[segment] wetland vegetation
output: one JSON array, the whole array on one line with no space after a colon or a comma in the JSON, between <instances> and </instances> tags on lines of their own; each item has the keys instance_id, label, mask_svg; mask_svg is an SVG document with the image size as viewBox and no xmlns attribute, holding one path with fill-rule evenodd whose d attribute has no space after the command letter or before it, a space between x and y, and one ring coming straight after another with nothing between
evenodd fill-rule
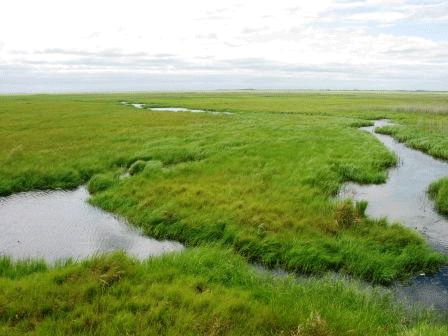
<instances>
[{"instance_id":1,"label":"wetland vegetation","mask_svg":"<svg viewBox=\"0 0 448 336\"><path fill-rule=\"evenodd\" d=\"M281 268L292 273L319 276L329 271L338 272L375 284L386 284L418 274L435 272L448 262L447 256L434 251L418 232L382 219L367 218L364 213L366 204L338 200L334 198L343 182L351 181L363 184L385 182L388 168L397 164L398 158L373 137L356 128L371 124L373 119L387 118L398 122L400 126L388 126L381 131L439 158L448 158L446 118L448 95L436 93L317 93L230 92L226 93L148 93L0 96L0 194L5 195L33 189L71 189L87 182L92 196L89 202L106 210L123 216L149 236L180 241L190 248L186 252L140 262L120 254L50 267L39 261L14 262L5 257L0 266L0 331L6 334L28 331L38 334L54 333L115 334L131 333L238 334L332 335L347 334L446 335L446 319L424 310L418 312L404 309L386 293L364 290L357 280L312 279L304 283L257 274L246 262ZM133 103L147 107L177 107L207 111L232 112L227 114L152 111L148 108L134 108ZM446 193L441 186L434 197Z\"/></svg>"}]
</instances>

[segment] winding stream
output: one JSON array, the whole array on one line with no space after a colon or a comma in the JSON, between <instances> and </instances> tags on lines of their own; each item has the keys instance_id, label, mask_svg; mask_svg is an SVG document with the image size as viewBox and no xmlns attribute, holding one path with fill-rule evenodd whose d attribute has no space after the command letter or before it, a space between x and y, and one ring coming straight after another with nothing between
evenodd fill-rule
<instances>
[{"instance_id":1,"label":"winding stream","mask_svg":"<svg viewBox=\"0 0 448 336\"><path fill-rule=\"evenodd\" d=\"M386 120L375 121L374 126L361 128L371 133L389 149L396 153L399 158L398 166L390 169L386 183L378 185L358 185L354 183L347 183L341 190L338 197L343 198L351 198L355 200L368 200L367 215L378 218L386 217L391 221L397 221L404 225L418 230L425 236L433 247L441 252L448 253L448 220L440 215L435 211L433 202L428 198L427 189L431 182L443 176L448 176L448 163L434 158L421 152L414 150L395 140L389 136L375 133L375 128L389 124ZM434 307L443 310L448 310L448 267L445 268L435 276L429 277L423 274L419 276L411 283L407 285L400 284L395 286L395 290L400 297Z\"/></svg>"},{"instance_id":2,"label":"winding stream","mask_svg":"<svg viewBox=\"0 0 448 336\"><path fill-rule=\"evenodd\" d=\"M85 187L81 187L73 191L37 191L15 194L8 197L0 197L0 255L8 255L15 259L30 258L43 258L49 262L71 258L77 259L108 251L123 250L136 257L141 259L171 251L179 251L184 248L180 243L168 241L160 241L142 236L140 232L132 228L123 220L87 203L89 194Z\"/></svg>"}]
</instances>

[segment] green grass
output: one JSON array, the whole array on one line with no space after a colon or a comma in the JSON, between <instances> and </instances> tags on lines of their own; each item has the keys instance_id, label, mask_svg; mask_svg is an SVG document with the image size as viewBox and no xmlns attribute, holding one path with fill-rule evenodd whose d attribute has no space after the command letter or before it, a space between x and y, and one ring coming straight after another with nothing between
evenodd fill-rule
<instances>
[{"instance_id":1,"label":"green grass","mask_svg":"<svg viewBox=\"0 0 448 336\"><path fill-rule=\"evenodd\" d=\"M378 130L381 133L390 135L400 141L405 143L411 147L441 159L448 160L448 120L447 116L448 112L448 107L446 95L441 96L444 100L437 102L436 100L430 104L410 104L403 107L389 107L391 111L400 112L392 114L398 125L384 127Z\"/></svg>"},{"instance_id":2,"label":"green grass","mask_svg":"<svg viewBox=\"0 0 448 336\"><path fill-rule=\"evenodd\" d=\"M345 335L421 335L443 335L447 330L441 319L427 311L417 311L409 310L396 303L388 292L380 289L366 288L356 281L337 280L332 278L296 280L292 277L277 277L259 272L247 265L243 259L230 251L214 248L193 249L178 255L169 255L139 263L119 253L112 255L64 265L41 272L17 276L12 279L5 276L0 277L0 333L4 335L26 334L33 335L125 335L129 334L148 335ZM19 262L15 267L21 267Z\"/></svg>"},{"instance_id":3,"label":"green grass","mask_svg":"<svg viewBox=\"0 0 448 336\"><path fill-rule=\"evenodd\" d=\"M380 183L387 179L387 169L397 164L397 158L374 137L356 128L372 124L372 119L389 118L402 125L388 129L389 133L408 142L425 143L420 148L438 157L448 157L444 111L439 108L421 110L420 106L447 106L448 98L443 94L320 93L192 93L0 96L0 195L35 189L69 189L88 182L91 203L123 216L147 235L178 240L189 246L217 245L223 251L203 249L141 263L119 256L50 268L38 260L15 265L7 258L0 261L0 314L3 318L0 333L9 334L31 331L37 334L59 333L102 334L152 332L170 334L234 334L339 335L351 330L356 334L443 334L446 330L427 316L411 317L383 297L362 291L358 285L313 279L304 284L254 277L242 260L280 268L297 274L320 275L329 271L342 272L373 283L389 284L421 272L431 273L447 263L447 257L434 251L419 233L396 224L364 217L366 204L337 200L333 198L343 182ZM233 114L155 112L124 105L122 101L160 107L184 107L209 111L225 111Z\"/></svg>"},{"instance_id":4,"label":"green grass","mask_svg":"<svg viewBox=\"0 0 448 336\"><path fill-rule=\"evenodd\" d=\"M428 192L430 196L435 202L436 208L438 212L448 217L448 177L443 178L439 179L430 184L429 189L428 187Z\"/></svg>"},{"instance_id":5,"label":"green grass","mask_svg":"<svg viewBox=\"0 0 448 336\"><path fill-rule=\"evenodd\" d=\"M386 283L409 276L417 272L432 272L447 261L445 257L432 251L421 236L410 230L365 218L358 218L349 224L341 222L338 212L341 203L333 198L343 182L380 183L385 181L388 167L395 165L398 159L378 141L355 127L371 123L370 118L385 117L385 104L402 104L408 100L417 101L428 97L416 95L365 94L308 94L187 93L175 94L69 95L1 96L0 129L0 193L5 194L26 190L48 188L71 188L90 180L89 189L94 195L90 202L109 211L121 214L150 236L175 239L192 246L215 242L232 247L251 261L284 268L299 273L316 274L328 271L342 271L370 281ZM208 113L162 113L125 105L121 101L145 103L149 106L179 106L206 110L229 111L234 115L215 115ZM402 117L404 112L388 112L391 116ZM375 103L383 107L378 111L368 107Z\"/></svg>"}]
</instances>

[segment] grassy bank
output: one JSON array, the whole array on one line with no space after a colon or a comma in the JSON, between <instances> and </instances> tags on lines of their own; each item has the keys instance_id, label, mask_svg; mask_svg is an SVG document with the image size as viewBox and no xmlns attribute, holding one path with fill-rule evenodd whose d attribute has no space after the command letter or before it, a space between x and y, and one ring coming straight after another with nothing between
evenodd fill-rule
<instances>
[{"instance_id":1,"label":"grassy bank","mask_svg":"<svg viewBox=\"0 0 448 336\"><path fill-rule=\"evenodd\" d=\"M5 335L26 334L35 335L121 335L125 334L158 335L359 335L445 335L448 331L442 320L424 311L419 312L406 310L392 301L390 294L381 290L367 289L356 281L334 280L329 278L298 281L291 277L274 277L268 274L263 274L247 265L243 259L230 251L216 248L199 248L177 255L170 255L142 262L138 262L120 254L44 269L31 264L2 262L9 271L0 275L0 334Z\"/></svg>"},{"instance_id":2,"label":"grassy bank","mask_svg":"<svg viewBox=\"0 0 448 336\"><path fill-rule=\"evenodd\" d=\"M433 100L422 103L406 104L399 106L391 106L386 109L394 117L396 124L378 129L377 132L389 135L411 147L437 158L444 160L448 160L448 100L447 95L442 95L443 99ZM446 216L448 213L448 191L447 187L448 183L446 178L441 179L433 182L428 188L429 197L434 200L435 206L438 212Z\"/></svg>"},{"instance_id":3,"label":"grassy bank","mask_svg":"<svg viewBox=\"0 0 448 336\"><path fill-rule=\"evenodd\" d=\"M429 186L428 191L429 195L434 201L438 212L448 217L448 177L444 177L435 181Z\"/></svg>"},{"instance_id":4,"label":"grassy bank","mask_svg":"<svg viewBox=\"0 0 448 336\"><path fill-rule=\"evenodd\" d=\"M448 132L448 121L447 117L448 111L448 94L439 94L437 95L423 95L419 101L409 101L405 103L379 107L384 113L392 118L396 121L396 125L384 127L378 130L378 132L392 136L398 140L405 143L411 147L431 155L437 158L448 159L448 142L447 138Z\"/></svg>"}]
</instances>

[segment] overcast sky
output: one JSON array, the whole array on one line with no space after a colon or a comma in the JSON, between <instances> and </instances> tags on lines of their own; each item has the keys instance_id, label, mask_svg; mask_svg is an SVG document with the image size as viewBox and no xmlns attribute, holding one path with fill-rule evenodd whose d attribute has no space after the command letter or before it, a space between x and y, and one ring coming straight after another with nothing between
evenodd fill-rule
<instances>
[{"instance_id":1,"label":"overcast sky","mask_svg":"<svg viewBox=\"0 0 448 336\"><path fill-rule=\"evenodd\" d=\"M15 0L3 2L0 24L0 93L17 92L167 90L262 89L319 89L448 90L448 0L344 0L270 1L264 4L259 0L239 2L225 1L142 1L128 0L115 3L111 1L80 0L71 2L46 0L36 1Z\"/></svg>"}]
</instances>

